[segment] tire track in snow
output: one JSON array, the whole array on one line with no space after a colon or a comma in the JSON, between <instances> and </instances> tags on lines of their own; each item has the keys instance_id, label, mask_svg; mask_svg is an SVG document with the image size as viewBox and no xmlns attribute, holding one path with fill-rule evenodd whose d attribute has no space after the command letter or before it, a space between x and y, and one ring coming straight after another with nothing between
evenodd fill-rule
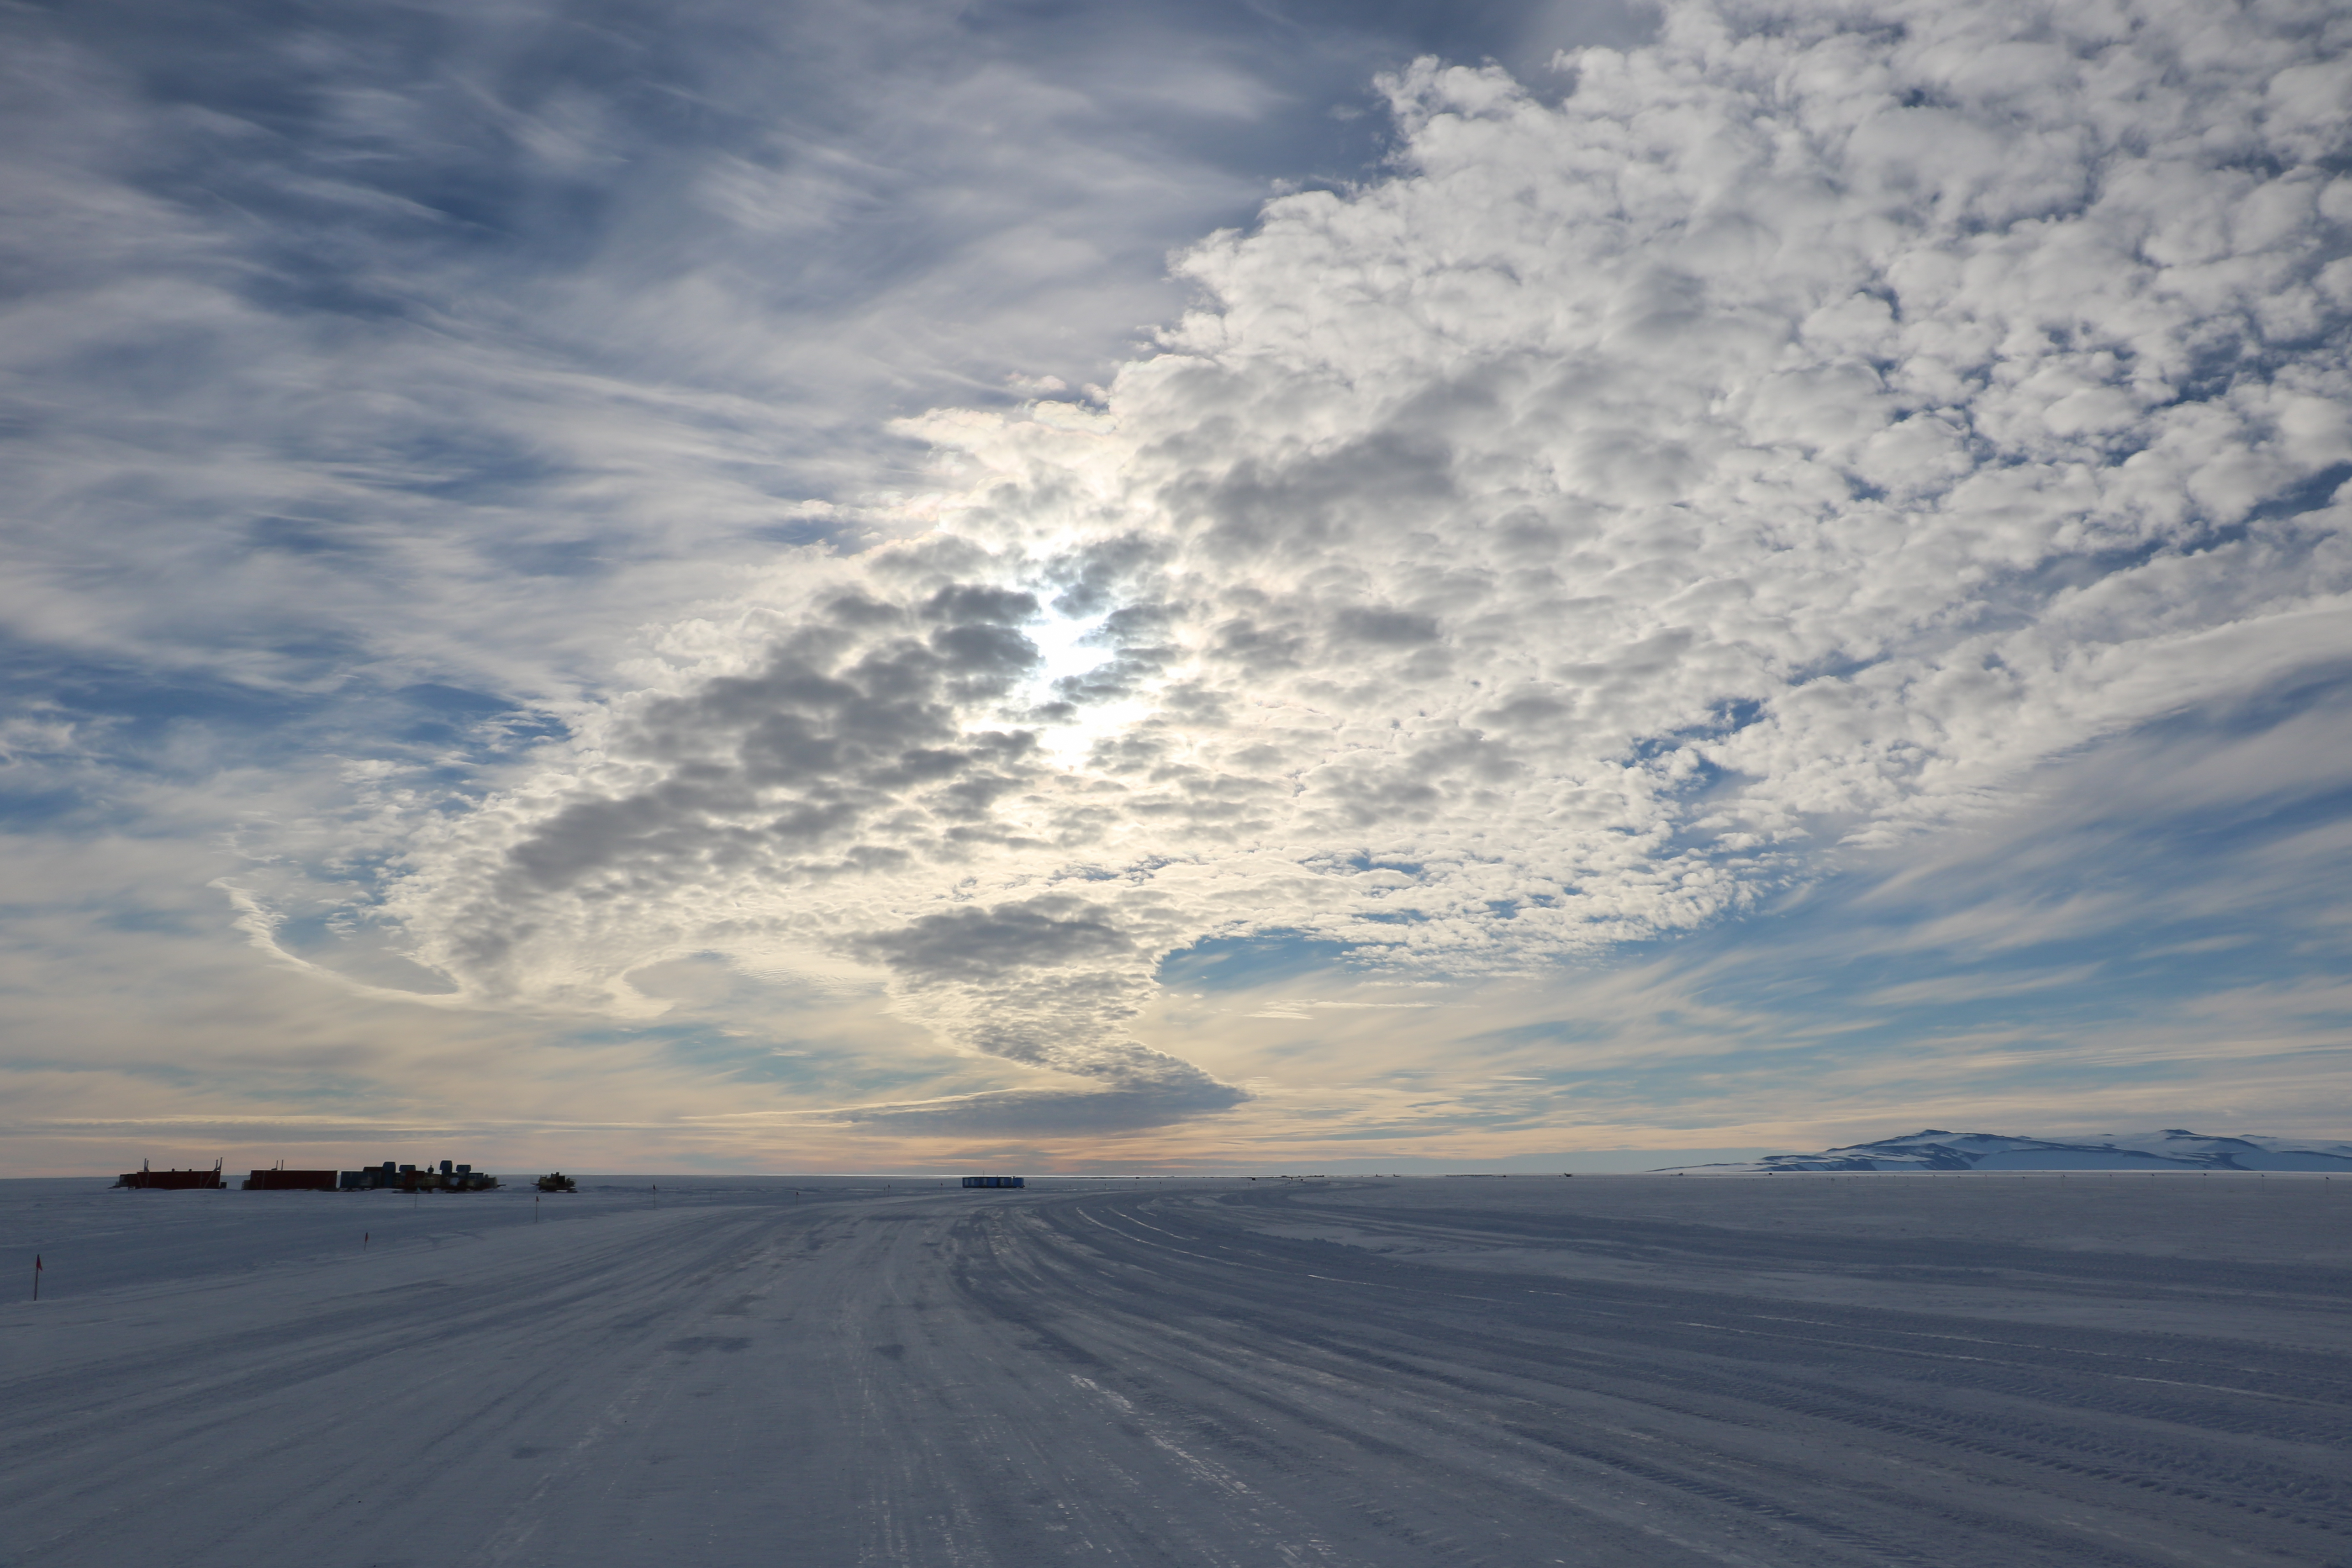
<instances>
[{"instance_id":1,"label":"tire track in snow","mask_svg":"<svg viewBox=\"0 0 2352 1568\"><path fill-rule=\"evenodd\" d=\"M1611 1223L1607 1246L1656 1274L1590 1276L1580 1184L1472 1209L1428 1184L1333 1188L1313 1201L1178 1184L1110 1193L901 1194L802 1207L747 1201L601 1213L404 1253L205 1279L175 1299L135 1291L0 1313L0 1396L21 1419L0 1441L0 1510L35 1523L17 1549L78 1568L229 1568L282 1557L337 1568L400 1560L534 1568L765 1561L912 1568L1128 1564L1836 1567L1961 1561L2105 1568L2344 1562L2352 1519L2339 1463L2347 1428L2342 1351L2249 1338L2242 1320L2305 1323L2328 1276L2282 1265L2242 1276L2170 1263L2178 1287L2138 1317L2118 1305L2146 1263L1999 1256L1924 1310L1897 1296L1918 1252L1838 1236L1756 1237L1725 1226ZM1368 1240L1510 1235L1533 1272L1270 1233L1320 1213ZM1883 1303L1793 1306L1783 1284L1793 1257L1864 1279ZM1942 1191L1909 1224L1963 1213Z\"/></svg>"}]
</instances>

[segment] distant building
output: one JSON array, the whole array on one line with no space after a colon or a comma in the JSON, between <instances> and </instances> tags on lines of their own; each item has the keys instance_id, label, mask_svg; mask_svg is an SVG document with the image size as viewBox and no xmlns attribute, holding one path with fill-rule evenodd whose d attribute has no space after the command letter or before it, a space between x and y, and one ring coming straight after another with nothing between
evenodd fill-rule
<instances>
[{"instance_id":1,"label":"distant building","mask_svg":"<svg viewBox=\"0 0 2352 1568\"><path fill-rule=\"evenodd\" d=\"M965 1188L1023 1188L1025 1184L1025 1178L1019 1176L966 1176L961 1179L961 1185Z\"/></svg>"}]
</instances>

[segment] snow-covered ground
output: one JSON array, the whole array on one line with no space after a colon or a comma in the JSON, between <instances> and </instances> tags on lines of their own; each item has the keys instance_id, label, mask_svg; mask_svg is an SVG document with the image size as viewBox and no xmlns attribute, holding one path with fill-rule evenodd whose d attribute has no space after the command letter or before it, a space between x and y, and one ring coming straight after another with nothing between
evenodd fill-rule
<instances>
[{"instance_id":1,"label":"snow-covered ground","mask_svg":"<svg viewBox=\"0 0 2352 1568\"><path fill-rule=\"evenodd\" d=\"M1770 1154L1758 1161L1684 1167L1692 1173L1746 1174L1812 1171L2230 1171L2352 1173L2352 1143L2249 1135L2214 1136L2179 1129L2057 1140L1927 1129L1917 1133L1807 1154Z\"/></svg>"},{"instance_id":2,"label":"snow-covered ground","mask_svg":"<svg viewBox=\"0 0 2352 1568\"><path fill-rule=\"evenodd\" d=\"M1696 1181L1672 1177L1066 1183L975 1194L912 1180L658 1178L586 1179L578 1196L125 1193L82 1182L0 1182L0 1256L26 1289L40 1249L44 1300L0 1306L0 1568L693 1564L2317 1564L2352 1562L2352 1181L2287 1175L1962 1176Z\"/></svg>"}]
</instances>

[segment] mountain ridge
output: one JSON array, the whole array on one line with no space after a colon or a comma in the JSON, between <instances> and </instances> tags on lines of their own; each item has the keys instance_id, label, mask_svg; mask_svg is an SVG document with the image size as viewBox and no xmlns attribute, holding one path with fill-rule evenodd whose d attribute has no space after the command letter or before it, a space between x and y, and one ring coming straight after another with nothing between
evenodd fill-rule
<instances>
[{"instance_id":1,"label":"mountain ridge","mask_svg":"<svg viewBox=\"0 0 2352 1568\"><path fill-rule=\"evenodd\" d=\"M1665 1168L1693 1173L1733 1174L1844 1171L1929 1172L2063 1170L2179 1170L2258 1172L2352 1172L2352 1142L2275 1138L2263 1135L2210 1135L2179 1128L2066 1140L1975 1132L1958 1133L1930 1128L1913 1134L1805 1154L1774 1154L1754 1161Z\"/></svg>"}]
</instances>

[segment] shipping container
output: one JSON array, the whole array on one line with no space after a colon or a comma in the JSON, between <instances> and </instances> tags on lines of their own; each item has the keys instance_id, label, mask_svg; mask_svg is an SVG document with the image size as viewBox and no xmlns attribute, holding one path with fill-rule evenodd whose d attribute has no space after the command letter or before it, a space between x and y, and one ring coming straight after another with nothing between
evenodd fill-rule
<instances>
[{"instance_id":1,"label":"shipping container","mask_svg":"<svg viewBox=\"0 0 2352 1568\"><path fill-rule=\"evenodd\" d=\"M339 1186L339 1173L332 1170L289 1170L282 1169L255 1170L243 1184L243 1191L336 1191Z\"/></svg>"},{"instance_id":2,"label":"shipping container","mask_svg":"<svg viewBox=\"0 0 2352 1568\"><path fill-rule=\"evenodd\" d=\"M117 1187L152 1190L224 1190L226 1186L218 1161L212 1170L173 1170L154 1173L143 1161L141 1171L122 1173L115 1184Z\"/></svg>"}]
</instances>

